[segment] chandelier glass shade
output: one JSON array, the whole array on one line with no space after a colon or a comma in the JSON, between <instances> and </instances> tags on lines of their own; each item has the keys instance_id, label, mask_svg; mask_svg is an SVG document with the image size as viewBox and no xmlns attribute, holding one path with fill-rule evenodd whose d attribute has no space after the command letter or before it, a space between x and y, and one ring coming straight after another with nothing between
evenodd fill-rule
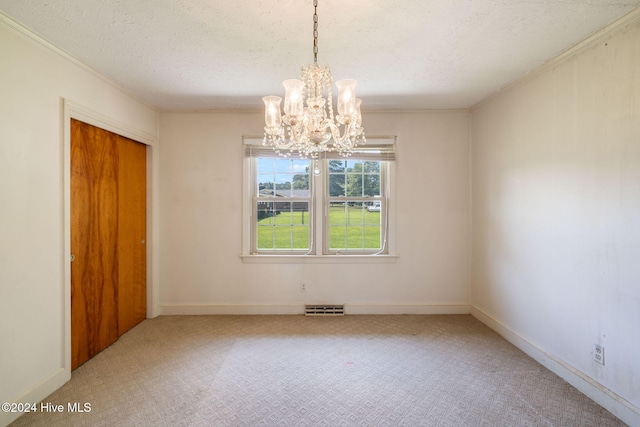
<instances>
[{"instance_id":1,"label":"chandelier glass shade","mask_svg":"<svg viewBox=\"0 0 640 427\"><path fill-rule=\"evenodd\" d=\"M286 157L296 153L303 158L317 158L321 152L335 151L342 157L349 157L357 145L366 143L360 108L362 100L355 96L356 80L348 79L336 81L337 92L337 114L334 115L332 93L332 77L328 66L318 65L317 60L317 0L314 0L314 63L302 68L300 79L284 80L283 85L285 89L284 114L281 113L282 98L278 96L267 96L262 99L265 105L265 133L262 145L270 146L279 154Z\"/></svg>"}]
</instances>

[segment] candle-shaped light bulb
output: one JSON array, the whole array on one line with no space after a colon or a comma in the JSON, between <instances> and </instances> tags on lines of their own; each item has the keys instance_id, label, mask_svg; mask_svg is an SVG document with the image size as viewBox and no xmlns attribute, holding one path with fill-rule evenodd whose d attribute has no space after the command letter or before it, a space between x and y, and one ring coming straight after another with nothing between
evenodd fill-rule
<instances>
[{"instance_id":1,"label":"candle-shaped light bulb","mask_svg":"<svg viewBox=\"0 0 640 427\"><path fill-rule=\"evenodd\" d=\"M278 96L268 96L261 98L265 104L265 122L266 126L272 128L276 128L281 126L281 120L280 105L282 98Z\"/></svg>"},{"instance_id":2,"label":"candle-shaped light bulb","mask_svg":"<svg viewBox=\"0 0 640 427\"><path fill-rule=\"evenodd\" d=\"M292 79L283 81L283 85L285 88L285 92L284 113L288 116L298 116L302 115L304 105L303 94L304 82L297 79Z\"/></svg>"},{"instance_id":3,"label":"candle-shaped light bulb","mask_svg":"<svg viewBox=\"0 0 640 427\"><path fill-rule=\"evenodd\" d=\"M355 113L356 107L355 108L356 103L355 88L357 81L352 79L346 79L335 82L338 89L338 99L337 104L338 110L338 114L342 116L351 116Z\"/></svg>"}]
</instances>

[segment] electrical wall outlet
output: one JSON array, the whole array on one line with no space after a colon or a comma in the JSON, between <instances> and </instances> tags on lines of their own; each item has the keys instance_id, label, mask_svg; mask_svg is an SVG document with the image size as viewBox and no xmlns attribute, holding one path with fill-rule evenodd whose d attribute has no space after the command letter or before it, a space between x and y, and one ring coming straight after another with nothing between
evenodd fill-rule
<instances>
[{"instance_id":1,"label":"electrical wall outlet","mask_svg":"<svg viewBox=\"0 0 640 427\"><path fill-rule=\"evenodd\" d=\"M300 285L300 292L306 292L307 288L307 284L305 282L301 282Z\"/></svg>"},{"instance_id":2,"label":"electrical wall outlet","mask_svg":"<svg viewBox=\"0 0 640 427\"><path fill-rule=\"evenodd\" d=\"M594 350L592 354L592 357L594 361L603 365L605 364L604 357L604 347L598 344L594 344Z\"/></svg>"}]
</instances>

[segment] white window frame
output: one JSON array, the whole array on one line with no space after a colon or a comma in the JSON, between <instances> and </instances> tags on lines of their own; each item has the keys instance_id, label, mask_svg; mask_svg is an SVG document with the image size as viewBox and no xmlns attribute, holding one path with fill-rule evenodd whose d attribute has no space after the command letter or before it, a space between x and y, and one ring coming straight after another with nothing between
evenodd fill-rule
<instances>
[{"instance_id":1,"label":"white window frame","mask_svg":"<svg viewBox=\"0 0 640 427\"><path fill-rule=\"evenodd\" d=\"M308 252L282 250L257 252L256 245L257 222L253 220L257 217L255 191L257 167L257 160L249 154L251 147L262 147L262 137L243 137L243 190L242 251L241 256L244 262L290 263L379 262L394 262L397 257L395 245L395 172L396 165L395 152L395 137L368 137L364 157L355 153L352 157L356 159L387 160L381 166L381 197L364 198L360 197L345 197L345 201L352 199L377 201L381 202L381 226L385 231L381 237L381 251L366 251L350 250L344 251L330 250L328 236L329 231L328 220L329 197L328 192L328 164L333 152L317 160L322 174L318 176L313 174L314 160L310 160L310 199L309 212L311 224L310 248ZM380 146L386 154L380 157Z\"/></svg>"},{"instance_id":2,"label":"white window frame","mask_svg":"<svg viewBox=\"0 0 640 427\"><path fill-rule=\"evenodd\" d=\"M329 195L329 160L339 160L338 158L324 160L322 167L323 181L323 199L322 203L323 211L323 254L328 255L372 255L387 254L389 250L388 245L388 233L389 235L387 200L391 192L388 185L389 169L393 162L381 160L373 160L381 162L380 173L380 195L371 197L338 197ZM380 213L380 226L381 234L380 239L381 247L374 250L359 249L330 249L330 233L329 212L331 205L331 201L347 202L379 202L381 206ZM353 155L353 159L360 159L357 155Z\"/></svg>"},{"instance_id":3,"label":"white window frame","mask_svg":"<svg viewBox=\"0 0 640 427\"><path fill-rule=\"evenodd\" d=\"M288 255L301 255L315 253L314 237L315 233L315 199L314 194L315 180L312 179L313 173L310 164L309 171L309 197L297 197L293 196L281 198L275 196L269 197L260 197L256 195L255 185L257 181L257 168L258 157L250 157L251 181L251 188L252 218L257 218L258 213L257 208L258 202L275 202L273 203L283 202L287 203L304 202L308 203L309 209L309 249L285 249L259 250L257 247L257 239L253 236L257 236L258 230L257 221L251 221L251 254Z\"/></svg>"}]
</instances>

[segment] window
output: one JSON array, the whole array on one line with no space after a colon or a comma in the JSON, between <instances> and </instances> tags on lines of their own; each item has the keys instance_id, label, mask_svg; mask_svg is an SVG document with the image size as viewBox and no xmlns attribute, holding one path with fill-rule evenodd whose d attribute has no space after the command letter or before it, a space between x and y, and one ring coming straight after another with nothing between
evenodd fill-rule
<instances>
[{"instance_id":1,"label":"window","mask_svg":"<svg viewBox=\"0 0 640 427\"><path fill-rule=\"evenodd\" d=\"M394 138L371 138L348 158L339 157L336 153L328 153L318 160L281 157L270 148L262 147L262 140L245 138L245 193L243 254L248 255L369 255L390 254L390 206L394 159Z\"/></svg>"},{"instance_id":2,"label":"window","mask_svg":"<svg viewBox=\"0 0 640 427\"><path fill-rule=\"evenodd\" d=\"M255 252L308 252L311 248L311 220L310 216L311 196L309 173L309 164L307 160L264 157L256 157L254 160L256 171L253 194L253 215L255 219L253 223L255 239Z\"/></svg>"},{"instance_id":3,"label":"window","mask_svg":"<svg viewBox=\"0 0 640 427\"><path fill-rule=\"evenodd\" d=\"M385 198L381 190L381 186L384 176L382 172L385 166L382 161L368 161L356 158L349 158L344 160L328 160L328 185L327 189L328 197L328 204L326 224L328 246L324 253L355 252L367 253L384 251L385 226L384 215L386 210L381 207Z\"/></svg>"}]
</instances>

